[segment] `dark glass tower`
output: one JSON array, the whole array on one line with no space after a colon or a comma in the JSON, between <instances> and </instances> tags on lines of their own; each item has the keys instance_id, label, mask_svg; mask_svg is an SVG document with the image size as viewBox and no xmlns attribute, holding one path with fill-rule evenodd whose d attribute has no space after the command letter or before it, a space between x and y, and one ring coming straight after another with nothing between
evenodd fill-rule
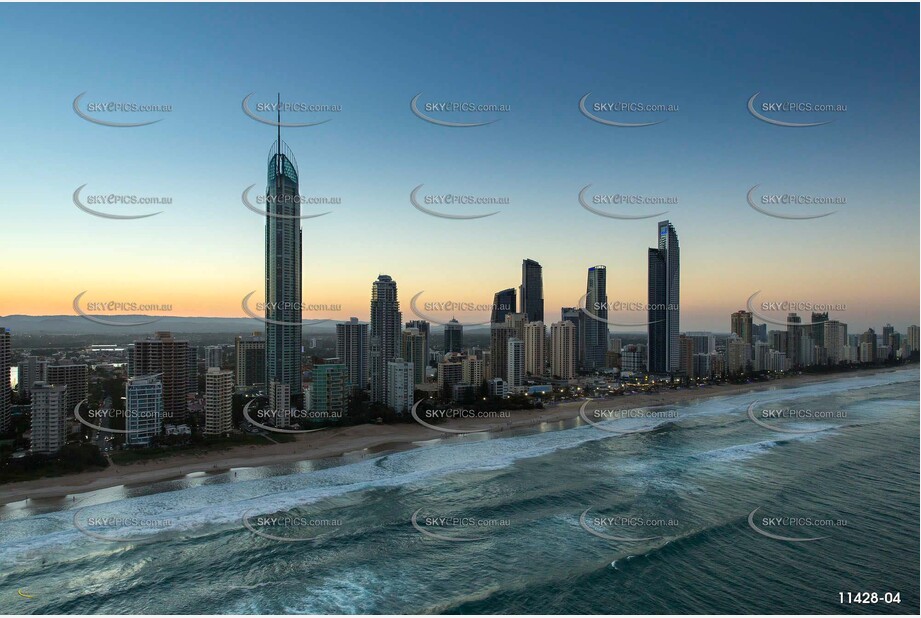
<instances>
[{"instance_id":1,"label":"dark glass tower","mask_svg":"<svg viewBox=\"0 0 921 618\"><path fill-rule=\"evenodd\" d=\"M647 371L656 374L669 374L678 372L680 365L679 338L679 245L675 228L667 221L658 222L658 247L648 249L648 326Z\"/></svg>"},{"instance_id":2,"label":"dark glass tower","mask_svg":"<svg viewBox=\"0 0 921 618\"><path fill-rule=\"evenodd\" d=\"M584 354L583 365L585 369L590 371L604 368L608 346L608 301L606 293L606 266L600 265L588 269L584 316Z\"/></svg>"},{"instance_id":3,"label":"dark glass tower","mask_svg":"<svg viewBox=\"0 0 921 618\"><path fill-rule=\"evenodd\" d=\"M291 404L300 406L303 402L301 380L302 318L302 234L300 224L300 207L297 163L289 147L280 139L280 124L278 138L272 147L268 158L267 205L265 233L265 250L266 384L268 388L274 382L285 384L290 388Z\"/></svg>"},{"instance_id":4,"label":"dark glass tower","mask_svg":"<svg viewBox=\"0 0 921 618\"><path fill-rule=\"evenodd\" d=\"M542 282L542 266L537 262L530 259L524 259L522 265L522 282L520 288L520 313L525 314L528 322L544 321L544 304Z\"/></svg>"},{"instance_id":5,"label":"dark glass tower","mask_svg":"<svg viewBox=\"0 0 921 618\"><path fill-rule=\"evenodd\" d=\"M445 352L449 353L453 352L458 353L462 352L463 342L463 326L455 319L452 320L446 324L444 328Z\"/></svg>"},{"instance_id":6,"label":"dark glass tower","mask_svg":"<svg viewBox=\"0 0 921 618\"><path fill-rule=\"evenodd\" d=\"M401 344L401 315L396 283L389 275L380 275L372 285L372 295L370 309L370 365L371 401L383 403L388 402L389 388L389 364L398 357Z\"/></svg>"},{"instance_id":7,"label":"dark glass tower","mask_svg":"<svg viewBox=\"0 0 921 618\"><path fill-rule=\"evenodd\" d=\"M494 297L494 303L492 308L491 321L492 324L501 324L505 322L505 316L509 313L514 313L516 306L516 292L514 288L510 288L497 292Z\"/></svg>"}]
</instances>

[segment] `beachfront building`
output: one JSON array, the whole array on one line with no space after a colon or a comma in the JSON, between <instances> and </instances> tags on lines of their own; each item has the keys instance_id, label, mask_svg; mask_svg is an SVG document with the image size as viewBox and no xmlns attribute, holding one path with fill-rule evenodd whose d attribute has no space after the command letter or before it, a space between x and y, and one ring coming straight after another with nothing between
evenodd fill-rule
<instances>
[{"instance_id":1,"label":"beachfront building","mask_svg":"<svg viewBox=\"0 0 921 618\"><path fill-rule=\"evenodd\" d=\"M38 454L55 454L64 446L66 439L67 401L66 385L54 385L43 382L37 382L32 385L31 416L31 452Z\"/></svg>"},{"instance_id":2,"label":"beachfront building","mask_svg":"<svg viewBox=\"0 0 921 618\"><path fill-rule=\"evenodd\" d=\"M149 446L153 440L162 433L164 412L163 385L160 375L149 375L130 378L126 385L125 428L128 432L126 441L130 446Z\"/></svg>"},{"instance_id":3,"label":"beachfront building","mask_svg":"<svg viewBox=\"0 0 921 618\"><path fill-rule=\"evenodd\" d=\"M233 372L214 367L210 367L205 375L205 425L203 433L207 435L219 435L229 433L232 429Z\"/></svg>"}]
</instances>

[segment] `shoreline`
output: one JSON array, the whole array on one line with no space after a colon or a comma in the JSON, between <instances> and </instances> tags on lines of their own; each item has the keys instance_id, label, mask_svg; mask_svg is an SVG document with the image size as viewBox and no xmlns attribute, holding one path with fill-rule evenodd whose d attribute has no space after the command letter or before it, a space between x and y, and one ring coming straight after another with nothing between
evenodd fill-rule
<instances>
[{"instance_id":1,"label":"shoreline","mask_svg":"<svg viewBox=\"0 0 921 618\"><path fill-rule=\"evenodd\" d=\"M222 451L197 455L180 455L119 466L113 465L103 470L17 482L0 486L0 507L32 499L62 499L69 496L122 486L149 485L190 475L226 472L235 468L254 468L344 457L361 452L377 455L420 447L424 444L482 432L499 435L507 431L528 429L543 423L569 421L579 418L579 411L586 400L582 399L553 405L540 409L507 411L509 416L502 418L451 420L439 426L446 429L469 430L464 433L449 433L427 428L417 423L389 425L364 424L299 435L295 441L264 446L238 446ZM746 384L731 384L612 397L604 400L613 410L684 404L695 400L801 386L852 377L902 371L903 367L826 374L793 376L771 381Z\"/></svg>"}]
</instances>

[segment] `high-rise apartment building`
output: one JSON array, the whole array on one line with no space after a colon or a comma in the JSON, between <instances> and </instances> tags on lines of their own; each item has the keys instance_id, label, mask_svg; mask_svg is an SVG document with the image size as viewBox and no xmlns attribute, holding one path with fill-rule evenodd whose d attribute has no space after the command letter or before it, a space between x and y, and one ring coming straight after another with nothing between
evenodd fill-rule
<instances>
[{"instance_id":1,"label":"high-rise apartment building","mask_svg":"<svg viewBox=\"0 0 921 618\"><path fill-rule=\"evenodd\" d=\"M451 319L444 327L445 353L458 353L462 351L463 347L463 326L455 319Z\"/></svg>"},{"instance_id":2,"label":"high-rise apartment building","mask_svg":"<svg viewBox=\"0 0 921 618\"><path fill-rule=\"evenodd\" d=\"M584 350L583 367L587 370L592 371L604 368L609 341L608 320L608 302L606 290L606 266L599 265L588 268L585 302L584 315Z\"/></svg>"},{"instance_id":3,"label":"high-rise apartment building","mask_svg":"<svg viewBox=\"0 0 921 618\"><path fill-rule=\"evenodd\" d=\"M66 385L53 385L43 382L38 382L33 385L31 393L31 449L33 453L44 454L53 454L59 452L66 442L67 406Z\"/></svg>"},{"instance_id":4,"label":"high-rise apartment building","mask_svg":"<svg viewBox=\"0 0 921 618\"><path fill-rule=\"evenodd\" d=\"M352 317L348 322L336 324L337 340L337 356L340 362L346 366L350 391L354 393L368 388L368 370L370 359L369 326L365 323L360 323L356 317Z\"/></svg>"},{"instance_id":5,"label":"high-rise apartment building","mask_svg":"<svg viewBox=\"0 0 921 618\"><path fill-rule=\"evenodd\" d=\"M547 338L545 324L541 321L535 321L526 323L524 332L525 374L532 376L543 376L546 372L546 342Z\"/></svg>"},{"instance_id":6,"label":"high-rise apartment building","mask_svg":"<svg viewBox=\"0 0 921 618\"><path fill-rule=\"evenodd\" d=\"M505 322L505 318L508 313L514 313L517 305L517 298L515 288L509 288L495 293L491 316L491 324L500 324Z\"/></svg>"},{"instance_id":7,"label":"high-rise apartment building","mask_svg":"<svg viewBox=\"0 0 921 618\"><path fill-rule=\"evenodd\" d=\"M730 333L738 336L743 342L751 344L753 342L752 319L752 314L747 311L741 310L731 314L731 326Z\"/></svg>"},{"instance_id":8,"label":"high-rise apartment building","mask_svg":"<svg viewBox=\"0 0 921 618\"><path fill-rule=\"evenodd\" d=\"M146 376L159 374L163 392L163 423L172 424L185 422L187 415L187 400L189 377L189 365L190 349L188 341L175 339L169 332L158 332L152 337L134 342L134 376Z\"/></svg>"},{"instance_id":9,"label":"high-rise apartment building","mask_svg":"<svg viewBox=\"0 0 921 618\"><path fill-rule=\"evenodd\" d=\"M129 445L138 446L149 446L153 440L162 433L164 413L164 390L160 375L147 375L129 378L126 384L125 428L128 432L126 440Z\"/></svg>"},{"instance_id":10,"label":"high-rise apartment building","mask_svg":"<svg viewBox=\"0 0 921 618\"><path fill-rule=\"evenodd\" d=\"M239 389L255 388L265 385L266 372L265 368L266 352L266 341L261 332L255 332L250 336L237 336L235 340L235 386Z\"/></svg>"},{"instance_id":11,"label":"high-rise apartment building","mask_svg":"<svg viewBox=\"0 0 921 618\"><path fill-rule=\"evenodd\" d=\"M416 328L408 328L402 332L402 338L401 355L404 360L413 363L414 371L414 384L418 386L425 383L425 372L427 364L427 358L426 339L425 335Z\"/></svg>"},{"instance_id":12,"label":"high-rise apartment building","mask_svg":"<svg viewBox=\"0 0 921 618\"><path fill-rule=\"evenodd\" d=\"M389 275L380 275L372 285L372 293L370 309L370 365L371 401L385 403L392 401L387 392L391 382L388 378L389 364L399 356L401 340L401 316L396 283Z\"/></svg>"},{"instance_id":13,"label":"high-rise apartment building","mask_svg":"<svg viewBox=\"0 0 921 618\"><path fill-rule=\"evenodd\" d=\"M647 371L656 374L670 374L679 371L680 361L678 345L680 314L679 307L680 293L680 259L678 238L674 227L667 220L658 223L658 247L648 249L648 320Z\"/></svg>"},{"instance_id":14,"label":"high-rise apartment building","mask_svg":"<svg viewBox=\"0 0 921 618\"><path fill-rule=\"evenodd\" d=\"M207 435L220 435L232 431L232 400L234 387L233 382L233 372L215 367L209 367L205 375L205 424L203 433Z\"/></svg>"},{"instance_id":15,"label":"high-rise apartment building","mask_svg":"<svg viewBox=\"0 0 921 618\"><path fill-rule=\"evenodd\" d=\"M87 398L88 388L88 366L84 364L68 364L66 365L48 365L46 371L48 384L57 385L63 385L67 386L66 397L66 406L68 410L68 418L72 418L76 407Z\"/></svg>"},{"instance_id":16,"label":"high-rise apartment building","mask_svg":"<svg viewBox=\"0 0 921 618\"><path fill-rule=\"evenodd\" d=\"M400 358L389 361L386 373L388 384L385 390L387 397L386 404L399 414L404 414L410 411L414 403L414 373L413 364ZM399 319L396 324L399 326Z\"/></svg>"},{"instance_id":17,"label":"high-rise apartment building","mask_svg":"<svg viewBox=\"0 0 921 618\"><path fill-rule=\"evenodd\" d=\"M508 340L507 349L507 373L508 377L507 381L511 392L516 393L523 391L525 372L524 341L516 337L513 337Z\"/></svg>"},{"instance_id":18,"label":"high-rise apartment building","mask_svg":"<svg viewBox=\"0 0 921 618\"><path fill-rule=\"evenodd\" d=\"M537 262L530 259L524 259L522 263L522 276L520 290L520 313L524 313L528 322L544 321L544 305L542 279L542 266Z\"/></svg>"},{"instance_id":19,"label":"high-rise apartment building","mask_svg":"<svg viewBox=\"0 0 921 618\"><path fill-rule=\"evenodd\" d=\"M577 348L576 344L577 328L572 322L564 319L551 325L551 376L563 380L570 380L575 378Z\"/></svg>"}]
</instances>

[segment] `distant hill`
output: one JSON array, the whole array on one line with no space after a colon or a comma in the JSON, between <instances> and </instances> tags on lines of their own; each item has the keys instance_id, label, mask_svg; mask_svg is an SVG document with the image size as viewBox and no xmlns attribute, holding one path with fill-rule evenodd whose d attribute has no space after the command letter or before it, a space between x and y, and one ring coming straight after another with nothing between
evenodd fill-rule
<instances>
[{"instance_id":1,"label":"distant hill","mask_svg":"<svg viewBox=\"0 0 921 618\"><path fill-rule=\"evenodd\" d=\"M26 315L0 316L0 328L9 328L13 334L60 335L83 335L120 333L131 334L148 334L158 331L192 334L199 333L215 333L242 334L265 330L265 323L257 319L249 318L186 317L135 315L93 315L92 317L113 324L103 324L75 315L30 316ZM303 326L304 333L323 334L334 334L338 318L320 322L310 321ZM467 326L465 332L489 332L489 326ZM443 327L433 323L432 332L441 332Z\"/></svg>"}]
</instances>

